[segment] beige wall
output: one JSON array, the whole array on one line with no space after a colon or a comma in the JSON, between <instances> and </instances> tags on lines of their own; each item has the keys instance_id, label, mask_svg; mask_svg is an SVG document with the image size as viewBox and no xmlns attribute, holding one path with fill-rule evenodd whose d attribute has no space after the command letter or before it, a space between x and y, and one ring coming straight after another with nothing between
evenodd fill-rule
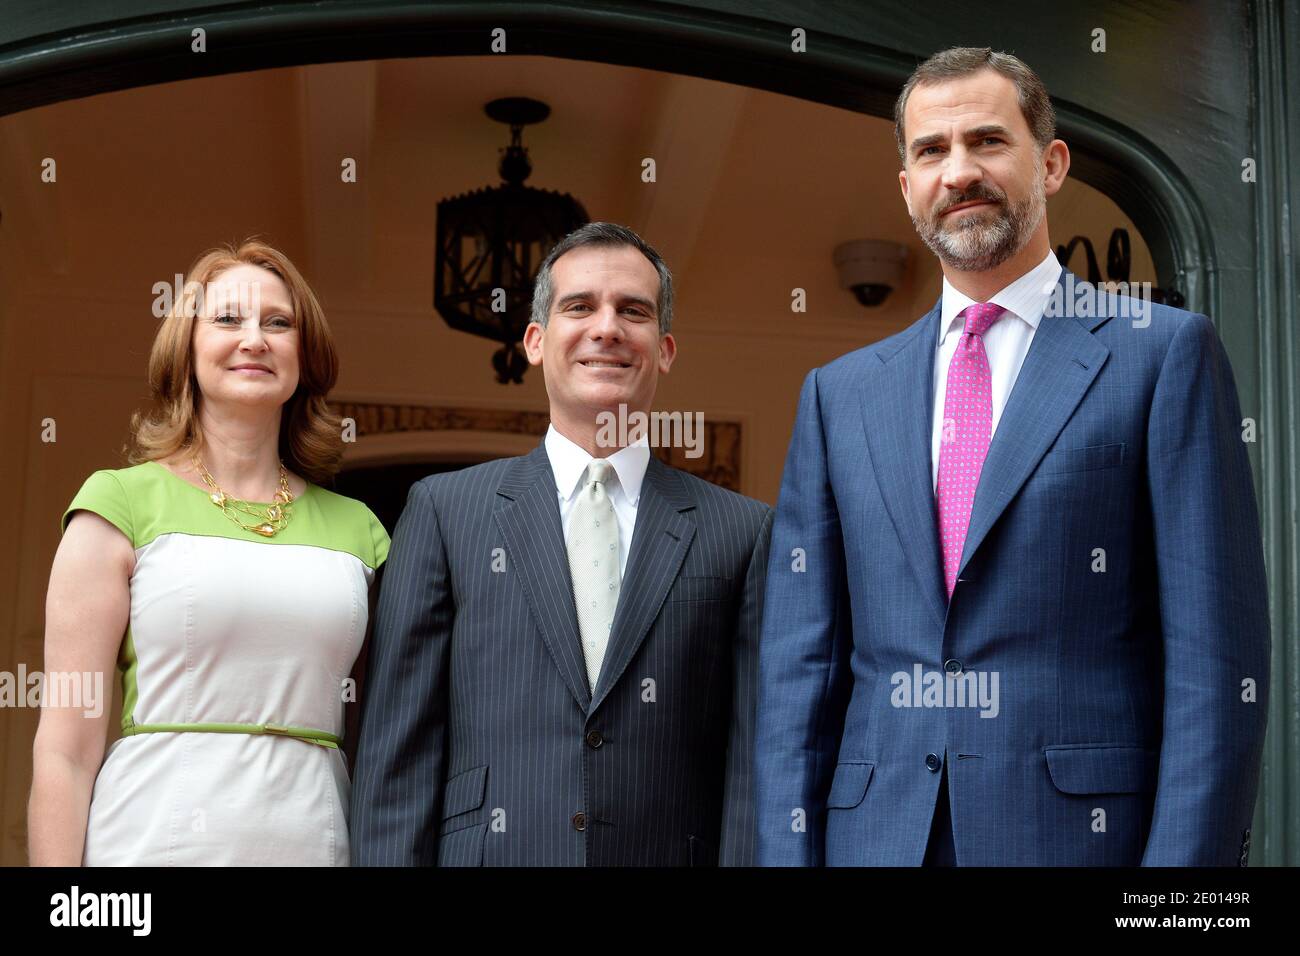
<instances>
[{"instance_id":1,"label":"beige wall","mask_svg":"<svg viewBox=\"0 0 1300 956\"><path fill-rule=\"evenodd\" d=\"M447 329L431 307L435 205L440 198L496 182L495 157L508 132L482 115L482 103L501 95L529 95L551 103L552 119L524 134L536 169L530 185L574 193L592 216L631 225L664 253L677 279L679 361L660 387L658 406L744 421L743 490L774 504L801 381L810 368L904 328L930 307L939 293L939 266L915 236L898 191L892 127L884 121L768 93L639 70L551 58L480 58L387 61L267 71L113 93L0 118L0 498L15 504L0 552L0 670L41 667L44 592L63 510L89 471L116 466L129 415L145 395L144 368L156 323L150 312L153 283L169 280L212 242L260 232L287 252L315 285L330 318L343 358L339 398L545 410L541 373L530 371L523 386L496 386L489 365L493 344ZM882 307L868 311L838 287L830 252L838 242L856 238L892 239L915 253L905 281ZM34 711L0 709L0 863L22 863ZM1048 203L1054 244L1078 232L1090 236L1101 252L1113 226L1131 231L1135 280L1155 280L1146 247L1128 219L1106 197L1074 181ZM358 159L359 183L340 183L341 158ZM808 312L791 313L791 289L806 289ZM656 159L657 183L641 182L641 160ZM57 183L40 182L45 157L57 161ZM41 421L54 419L58 441L41 442Z\"/></svg>"}]
</instances>

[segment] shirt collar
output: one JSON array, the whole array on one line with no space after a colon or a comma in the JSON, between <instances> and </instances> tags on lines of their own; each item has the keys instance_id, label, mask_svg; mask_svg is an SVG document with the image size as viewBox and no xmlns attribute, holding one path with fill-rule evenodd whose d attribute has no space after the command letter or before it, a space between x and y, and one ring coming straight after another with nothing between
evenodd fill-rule
<instances>
[{"instance_id":1,"label":"shirt collar","mask_svg":"<svg viewBox=\"0 0 1300 956\"><path fill-rule=\"evenodd\" d=\"M584 449L560 433L550 424L544 440L545 448L554 476L557 491L566 501L580 490L579 482L593 457ZM606 458L612 467L619 486L631 504L637 506L650 455L648 439L643 435L636 443L617 450Z\"/></svg>"},{"instance_id":2,"label":"shirt collar","mask_svg":"<svg viewBox=\"0 0 1300 956\"><path fill-rule=\"evenodd\" d=\"M1048 301L1060 278L1061 267L1051 249L1040 263L991 297L988 301L1001 306L1007 311L1037 329ZM962 322L958 315L975 301L953 287L945 275L942 285L940 343L955 329L961 329Z\"/></svg>"}]
</instances>

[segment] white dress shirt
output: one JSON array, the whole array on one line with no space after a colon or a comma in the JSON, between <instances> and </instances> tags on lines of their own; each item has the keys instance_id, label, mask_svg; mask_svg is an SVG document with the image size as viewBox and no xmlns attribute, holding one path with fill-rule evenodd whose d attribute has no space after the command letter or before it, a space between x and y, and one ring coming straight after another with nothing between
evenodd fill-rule
<instances>
[{"instance_id":1,"label":"white dress shirt","mask_svg":"<svg viewBox=\"0 0 1300 956\"><path fill-rule=\"evenodd\" d=\"M635 525L640 493L650 456L647 437L643 436L638 442L618 450L606 459L612 467L614 477L606 482L606 490L618 521L620 575L625 573ZM545 448L554 476L560 511L563 535L567 543L573 505L582 487L580 482L592 456L584 449L561 434L551 424L544 439Z\"/></svg>"},{"instance_id":2,"label":"white dress shirt","mask_svg":"<svg viewBox=\"0 0 1300 956\"><path fill-rule=\"evenodd\" d=\"M991 406L992 418L991 441L1051 294L1058 284L1061 268L1051 249L1039 264L988 299L1007 311L982 337L991 372ZM936 350L934 382L935 391L932 430L932 488L937 486L948 369L963 330L965 320L958 315L975 301L954 288L945 276L942 289L940 335Z\"/></svg>"}]
</instances>

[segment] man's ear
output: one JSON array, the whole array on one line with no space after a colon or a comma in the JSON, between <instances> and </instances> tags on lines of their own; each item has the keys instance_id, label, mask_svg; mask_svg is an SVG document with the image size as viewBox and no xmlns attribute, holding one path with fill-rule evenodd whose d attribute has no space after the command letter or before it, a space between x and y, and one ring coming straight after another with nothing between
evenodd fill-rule
<instances>
[{"instance_id":1,"label":"man's ear","mask_svg":"<svg viewBox=\"0 0 1300 956\"><path fill-rule=\"evenodd\" d=\"M526 328L523 340L523 344L528 362L533 366L538 366L542 364L544 330L537 322L530 322Z\"/></svg>"},{"instance_id":2,"label":"man's ear","mask_svg":"<svg viewBox=\"0 0 1300 956\"><path fill-rule=\"evenodd\" d=\"M1052 141L1046 149L1043 163L1045 180L1044 185L1044 191L1047 196L1055 195L1060 189L1067 176L1070 165L1070 156L1067 144L1061 140L1057 139Z\"/></svg>"},{"instance_id":3,"label":"man's ear","mask_svg":"<svg viewBox=\"0 0 1300 956\"><path fill-rule=\"evenodd\" d=\"M902 194L910 216L911 215L910 190L906 170L899 171L899 181Z\"/></svg>"},{"instance_id":4,"label":"man's ear","mask_svg":"<svg viewBox=\"0 0 1300 956\"><path fill-rule=\"evenodd\" d=\"M674 337L669 333L661 337L659 344L659 372L667 375L675 359L676 353L676 345Z\"/></svg>"}]
</instances>

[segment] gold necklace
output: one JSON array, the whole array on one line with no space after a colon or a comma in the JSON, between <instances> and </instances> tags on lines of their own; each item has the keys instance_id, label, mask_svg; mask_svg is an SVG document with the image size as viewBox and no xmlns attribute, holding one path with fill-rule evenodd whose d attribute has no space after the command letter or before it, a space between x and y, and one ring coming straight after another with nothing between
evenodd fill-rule
<instances>
[{"instance_id":1,"label":"gold necklace","mask_svg":"<svg viewBox=\"0 0 1300 956\"><path fill-rule=\"evenodd\" d=\"M287 473L281 460L279 466L279 489L275 493L270 507L255 508L240 499L233 499L222 490L204 466L199 456L194 455L193 462L204 481L212 490L210 498L214 504L219 507L227 517L244 529L266 537L273 537L287 525L292 514L291 505L295 497L289 489ZM236 515L235 510L258 519L257 523L251 525L244 522Z\"/></svg>"}]
</instances>

